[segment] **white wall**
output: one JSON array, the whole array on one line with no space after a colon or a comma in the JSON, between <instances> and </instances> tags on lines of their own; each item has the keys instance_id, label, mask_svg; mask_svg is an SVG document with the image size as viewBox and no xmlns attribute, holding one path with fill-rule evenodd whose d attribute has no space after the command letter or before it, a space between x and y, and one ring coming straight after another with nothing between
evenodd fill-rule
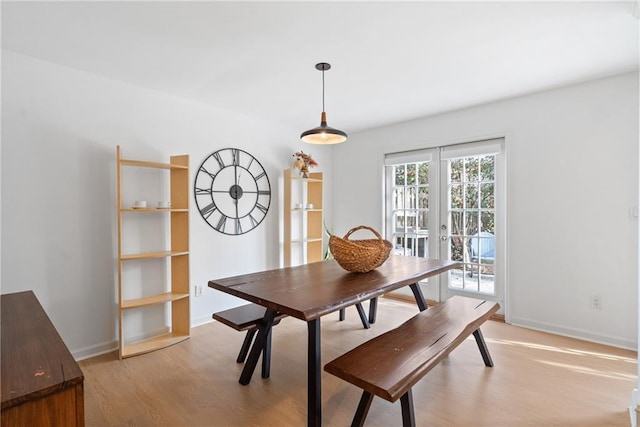
<instances>
[{"instance_id":1,"label":"white wall","mask_svg":"<svg viewBox=\"0 0 640 427\"><path fill-rule=\"evenodd\" d=\"M239 300L208 288L207 280L279 266L279 204L282 170L290 165L293 153L301 148L313 154L327 177L326 194L331 187L330 148L320 147L310 150L298 140L299 130L222 110L9 52L2 51L2 216L2 293L33 290L73 354L82 357L115 348L117 336L117 244L115 178L115 148L119 143L126 158L166 162L172 154L190 154L192 182L201 160L219 148L236 147L252 153L265 167L272 186L272 204L265 220L254 230L242 236L225 236L210 228L201 218L190 194L191 292L196 284L205 286L203 298L192 298L192 325L209 320L212 312L238 304ZM327 193L325 205L331 212L331 198Z\"/></svg>"},{"instance_id":2,"label":"white wall","mask_svg":"<svg viewBox=\"0 0 640 427\"><path fill-rule=\"evenodd\" d=\"M508 188L507 276L509 319L511 323L634 349L637 341L637 219L630 216L630 207L638 206L638 73L632 73L521 97L350 135L349 143L335 147L333 159L334 177L334 233L341 234L357 224L368 224L381 229L383 225L381 192L382 184L382 160L384 153L436 146L500 136L506 137ZM602 310L590 309L590 294L602 295Z\"/></svg>"}]
</instances>

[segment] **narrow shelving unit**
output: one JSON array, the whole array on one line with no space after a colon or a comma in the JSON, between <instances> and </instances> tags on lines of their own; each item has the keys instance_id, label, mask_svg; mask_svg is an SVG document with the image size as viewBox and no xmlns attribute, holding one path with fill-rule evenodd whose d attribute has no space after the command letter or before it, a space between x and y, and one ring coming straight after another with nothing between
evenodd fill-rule
<instances>
[{"instance_id":1,"label":"narrow shelving unit","mask_svg":"<svg viewBox=\"0 0 640 427\"><path fill-rule=\"evenodd\" d=\"M309 173L309 178L294 176L292 169L284 169L284 251L284 266L291 266L321 261L323 260L323 176L322 172Z\"/></svg>"},{"instance_id":2,"label":"narrow shelving unit","mask_svg":"<svg viewBox=\"0 0 640 427\"><path fill-rule=\"evenodd\" d=\"M119 312L119 357L124 358L160 349L187 339L190 335L189 253L189 155L172 156L169 163L163 163L126 159L122 157L121 149L118 145L116 149L117 179L118 243L118 290ZM170 175L170 208L133 208L124 206L123 167L162 169L168 170ZM170 247L155 251L132 253L125 253L123 242L123 224L130 215L166 215L170 214ZM157 288L143 281L136 285L143 295L135 298L125 298L127 287L134 284L125 283L124 274L125 264L131 262L142 262L167 258L170 263L170 271L168 279L168 289L157 293ZM142 319L147 315L144 311L157 306L165 306L170 318L162 332L134 339L128 338L126 313L137 311Z\"/></svg>"}]
</instances>

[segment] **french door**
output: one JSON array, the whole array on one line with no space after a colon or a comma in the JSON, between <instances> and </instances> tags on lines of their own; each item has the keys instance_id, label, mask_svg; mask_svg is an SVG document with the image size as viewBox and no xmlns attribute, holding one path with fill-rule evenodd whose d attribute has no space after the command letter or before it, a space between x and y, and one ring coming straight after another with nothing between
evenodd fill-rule
<instances>
[{"instance_id":1,"label":"french door","mask_svg":"<svg viewBox=\"0 0 640 427\"><path fill-rule=\"evenodd\" d=\"M455 294L467 295L500 302L504 308L504 288L505 194L503 140L499 139L385 155L385 188L386 238L394 244L394 254L448 259L460 261L462 266L421 283L422 291L428 299L439 301L446 299Z\"/></svg>"}]
</instances>

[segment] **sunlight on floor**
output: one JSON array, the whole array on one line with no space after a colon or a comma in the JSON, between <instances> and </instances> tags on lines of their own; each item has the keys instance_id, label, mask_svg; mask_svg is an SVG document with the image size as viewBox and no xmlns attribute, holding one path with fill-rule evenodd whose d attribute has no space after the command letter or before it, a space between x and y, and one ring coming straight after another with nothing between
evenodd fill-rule
<instances>
[{"instance_id":1,"label":"sunlight on floor","mask_svg":"<svg viewBox=\"0 0 640 427\"><path fill-rule=\"evenodd\" d=\"M635 381L636 377L635 375L618 372L609 371L607 372L585 367L583 366L566 364L537 359L535 360L539 362L547 365L569 370L577 373L590 375L613 379L616 379L633 382Z\"/></svg>"},{"instance_id":2,"label":"sunlight on floor","mask_svg":"<svg viewBox=\"0 0 640 427\"><path fill-rule=\"evenodd\" d=\"M610 354L593 352L582 350L545 345L533 343L508 340L494 340L485 338L486 341L497 344L518 346L528 348L569 354L581 356L589 356L607 360L618 361L635 364L637 363L636 359L628 357Z\"/></svg>"},{"instance_id":3,"label":"sunlight on floor","mask_svg":"<svg viewBox=\"0 0 640 427\"><path fill-rule=\"evenodd\" d=\"M511 346L546 352L565 354L569 355L573 357L577 356L576 363L564 363L542 359L539 354L533 360L539 363L566 370L576 373L617 380L628 381L633 384L637 378L635 374L608 369L606 370L597 369L579 364L581 361L593 363L598 360L603 360L617 362L627 364L637 364L637 360L631 357L566 347L561 347L521 341L501 339L484 338L489 345L498 345Z\"/></svg>"}]
</instances>

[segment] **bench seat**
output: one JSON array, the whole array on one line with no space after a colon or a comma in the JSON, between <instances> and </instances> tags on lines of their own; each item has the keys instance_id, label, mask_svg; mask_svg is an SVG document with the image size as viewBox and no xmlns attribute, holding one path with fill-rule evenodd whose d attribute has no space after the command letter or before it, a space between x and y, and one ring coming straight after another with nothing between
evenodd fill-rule
<instances>
[{"instance_id":1,"label":"bench seat","mask_svg":"<svg viewBox=\"0 0 640 427\"><path fill-rule=\"evenodd\" d=\"M213 318L238 331L244 331L257 328L264 317L266 309L266 307L251 303L212 314ZM276 322L287 316L285 315L280 315L276 317Z\"/></svg>"},{"instance_id":2,"label":"bench seat","mask_svg":"<svg viewBox=\"0 0 640 427\"><path fill-rule=\"evenodd\" d=\"M448 300L421 312L398 327L366 342L325 365L324 370L362 389L363 393L353 425L362 425L374 394L393 403L402 397L403 411L403 425L415 425L413 418L413 404L411 400L411 388L446 356L470 335L474 335L486 366L494 366L479 327L500 308L497 303L459 296L454 296Z\"/></svg>"}]
</instances>

